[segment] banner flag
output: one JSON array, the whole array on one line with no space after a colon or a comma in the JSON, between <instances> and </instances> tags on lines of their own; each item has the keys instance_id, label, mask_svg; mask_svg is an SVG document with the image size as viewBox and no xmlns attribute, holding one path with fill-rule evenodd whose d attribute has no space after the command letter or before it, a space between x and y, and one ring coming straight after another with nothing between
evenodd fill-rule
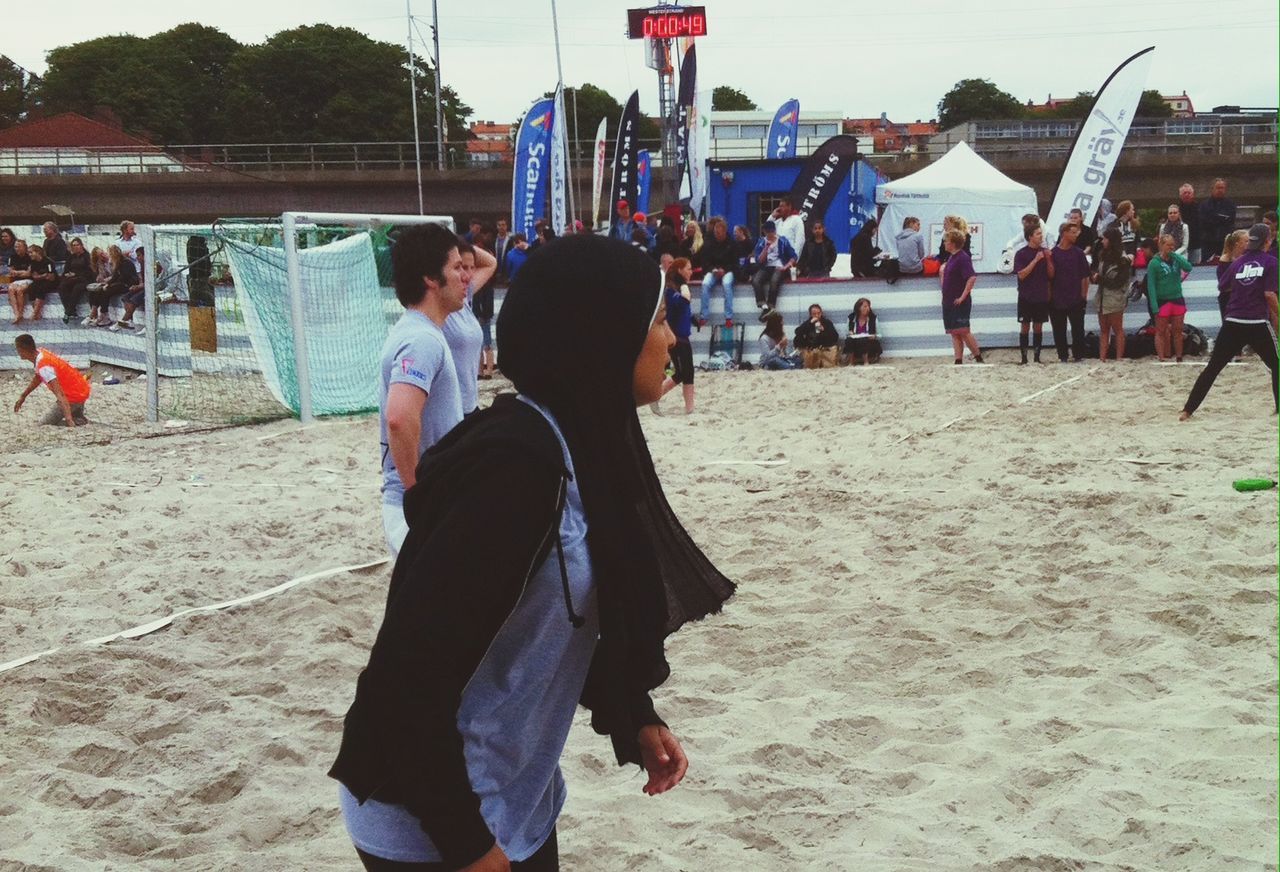
<instances>
[{"instance_id":1,"label":"banner flag","mask_svg":"<svg viewBox=\"0 0 1280 872\"><path fill-rule=\"evenodd\" d=\"M606 119L602 118L598 127L595 139L592 185L592 214L589 226L595 228L600 226L599 218L606 157Z\"/></svg>"},{"instance_id":2,"label":"banner flag","mask_svg":"<svg viewBox=\"0 0 1280 872\"><path fill-rule=\"evenodd\" d=\"M690 45L681 64L675 124L676 174L678 188L683 183L688 173L689 161L689 142L691 121L696 91L696 45Z\"/></svg>"},{"instance_id":3,"label":"banner flag","mask_svg":"<svg viewBox=\"0 0 1280 872\"><path fill-rule=\"evenodd\" d=\"M638 197L634 210L648 214L651 185L651 172L649 151L641 148L638 152L637 163Z\"/></svg>"},{"instance_id":4,"label":"banner flag","mask_svg":"<svg viewBox=\"0 0 1280 872\"><path fill-rule=\"evenodd\" d=\"M830 138L817 149L802 168L789 195L808 231L814 220L822 219L830 206L839 187L846 179L855 161L857 153L857 141L855 137L841 134Z\"/></svg>"},{"instance_id":5,"label":"banner flag","mask_svg":"<svg viewBox=\"0 0 1280 872\"><path fill-rule=\"evenodd\" d=\"M778 110L770 126L767 143L767 159L789 159L796 157L797 145L798 118L800 107L799 100L793 98L783 104Z\"/></svg>"},{"instance_id":6,"label":"banner flag","mask_svg":"<svg viewBox=\"0 0 1280 872\"><path fill-rule=\"evenodd\" d=\"M568 223L567 212L567 161L568 153L562 83L558 83L555 93L551 142L551 170L550 174L551 224L556 235L561 236L565 234Z\"/></svg>"},{"instance_id":7,"label":"banner flag","mask_svg":"<svg viewBox=\"0 0 1280 872\"><path fill-rule=\"evenodd\" d=\"M610 214L610 225L611 231L617 222L616 203L620 200L626 200L634 212L638 196L638 183L636 169L638 158L638 126L639 122L638 91L633 91L624 108L619 123L615 144L610 202L607 204Z\"/></svg>"},{"instance_id":8,"label":"banner flag","mask_svg":"<svg viewBox=\"0 0 1280 872\"><path fill-rule=\"evenodd\" d=\"M1068 220L1072 208L1082 209L1085 225L1091 224L1117 162L1146 82L1153 57L1154 45L1136 53L1122 63L1103 84L1088 113L1081 123L1048 214L1046 235L1056 235L1059 224Z\"/></svg>"},{"instance_id":9,"label":"banner flag","mask_svg":"<svg viewBox=\"0 0 1280 872\"><path fill-rule=\"evenodd\" d=\"M551 97L536 100L519 124L514 157L512 225L512 233L523 233L531 240L534 235L534 223L545 216L547 182L546 167L553 123L554 101Z\"/></svg>"},{"instance_id":10,"label":"banner flag","mask_svg":"<svg viewBox=\"0 0 1280 872\"><path fill-rule=\"evenodd\" d=\"M706 218L708 167L710 156L712 90L697 91L693 113L689 122L692 129L689 151L690 207L699 221Z\"/></svg>"}]
</instances>

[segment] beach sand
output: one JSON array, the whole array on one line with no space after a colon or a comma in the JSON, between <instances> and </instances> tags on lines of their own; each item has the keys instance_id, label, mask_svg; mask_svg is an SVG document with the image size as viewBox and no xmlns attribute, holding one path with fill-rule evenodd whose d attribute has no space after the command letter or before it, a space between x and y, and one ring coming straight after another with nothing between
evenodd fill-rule
<instances>
[{"instance_id":1,"label":"beach sand","mask_svg":"<svg viewBox=\"0 0 1280 872\"><path fill-rule=\"evenodd\" d=\"M697 414L678 415L678 393L642 419L671 503L695 537L740 589L723 614L683 630L667 645L674 676L654 696L692 758L686 783L660 799L642 796L640 773L615 767L608 744L578 719L563 759L571 797L559 824L563 868L579 870L1250 870L1277 869L1277 504L1275 492L1236 494L1233 478L1276 475L1276 428L1261 364L1228 368L1192 423L1175 418L1198 369L1144 363L1014 366L1002 351L991 368L913 359L865 369L699 375ZM358 869L325 772L381 613L390 565L335 574L241 607L189 615L152 634L98 646L80 644L175 612L253 593L310 573L382 559L375 417L146 437L137 382L96 393L98 426L31 438L7 415L0 574L0 662L57 649L0 677L0 870ZM768 467L712 461L785 461Z\"/></svg>"}]
</instances>

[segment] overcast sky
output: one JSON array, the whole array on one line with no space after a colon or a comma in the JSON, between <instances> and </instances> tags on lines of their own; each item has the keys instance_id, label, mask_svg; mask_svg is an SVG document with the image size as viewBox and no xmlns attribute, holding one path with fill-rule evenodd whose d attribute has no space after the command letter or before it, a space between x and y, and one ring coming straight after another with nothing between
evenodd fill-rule
<instances>
[{"instance_id":1,"label":"overcast sky","mask_svg":"<svg viewBox=\"0 0 1280 872\"><path fill-rule=\"evenodd\" d=\"M839 0L706 0L709 35L698 43L700 88L723 84L738 87L766 110L796 96L804 109L837 111L846 117L870 117L885 112L896 122L934 118L938 99L960 78L985 78L1024 101L1097 89L1112 69L1132 53L1153 43L1157 48L1148 86L1167 94L1186 92L1202 112L1220 104L1277 106L1277 8L1275 0L1084 0L1067 5L990 0L867 3ZM231 0L197 5L161 0L140 0L105 7L96 0L59 0L57 18L76 27L24 27L22 38L7 40L0 50L37 74L44 70L46 51L74 39L124 32L145 36L193 19L219 28L241 42L257 42L280 29L322 22L356 28L375 38L404 44L407 27L404 0L316 0L276 4ZM550 0L438 0L443 77L475 111L474 120L510 121L518 117L534 97L555 85L556 72ZM592 82L621 100L638 87L643 112L657 112L656 74L644 66L643 42L625 39L626 8L634 4L617 0L557 0L565 83ZM431 0L410 0L422 41L430 41Z\"/></svg>"}]
</instances>

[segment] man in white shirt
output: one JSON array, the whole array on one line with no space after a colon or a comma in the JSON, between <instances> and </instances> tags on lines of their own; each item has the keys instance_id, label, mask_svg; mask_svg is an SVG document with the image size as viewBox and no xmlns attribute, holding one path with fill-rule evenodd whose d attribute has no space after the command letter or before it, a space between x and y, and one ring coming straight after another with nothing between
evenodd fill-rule
<instances>
[{"instance_id":1,"label":"man in white shirt","mask_svg":"<svg viewBox=\"0 0 1280 872\"><path fill-rule=\"evenodd\" d=\"M788 197L783 197L778 206L771 214L770 219L774 221L779 235L787 239L795 253L797 260L802 255L806 240L806 234L803 220L795 212L792 200Z\"/></svg>"},{"instance_id":2,"label":"man in white shirt","mask_svg":"<svg viewBox=\"0 0 1280 872\"><path fill-rule=\"evenodd\" d=\"M120 223L120 237L115 243L123 255L130 259L141 275L142 264L137 253L141 247L142 240L136 236L136 232L134 222L126 220Z\"/></svg>"}]
</instances>

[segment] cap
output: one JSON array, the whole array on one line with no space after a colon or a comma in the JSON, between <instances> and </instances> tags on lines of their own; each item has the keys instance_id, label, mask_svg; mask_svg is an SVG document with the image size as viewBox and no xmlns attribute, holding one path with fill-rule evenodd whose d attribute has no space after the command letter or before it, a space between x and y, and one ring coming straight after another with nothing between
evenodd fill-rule
<instances>
[{"instance_id":1,"label":"cap","mask_svg":"<svg viewBox=\"0 0 1280 872\"><path fill-rule=\"evenodd\" d=\"M767 232L776 230L776 223L772 220L767 220L764 222L763 229Z\"/></svg>"},{"instance_id":2,"label":"cap","mask_svg":"<svg viewBox=\"0 0 1280 872\"><path fill-rule=\"evenodd\" d=\"M1248 239L1247 250L1259 250L1266 244L1270 237L1270 228L1264 223L1260 223L1252 226L1248 232Z\"/></svg>"},{"instance_id":3,"label":"cap","mask_svg":"<svg viewBox=\"0 0 1280 872\"><path fill-rule=\"evenodd\" d=\"M625 208L629 208L628 200L622 199L617 201L616 208L620 209Z\"/></svg>"},{"instance_id":4,"label":"cap","mask_svg":"<svg viewBox=\"0 0 1280 872\"><path fill-rule=\"evenodd\" d=\"M633 216L634 220L638 223L642 223L647 221L647 217L646 213L642 212L636 212Z\"/></svg>"}]
</instances>

